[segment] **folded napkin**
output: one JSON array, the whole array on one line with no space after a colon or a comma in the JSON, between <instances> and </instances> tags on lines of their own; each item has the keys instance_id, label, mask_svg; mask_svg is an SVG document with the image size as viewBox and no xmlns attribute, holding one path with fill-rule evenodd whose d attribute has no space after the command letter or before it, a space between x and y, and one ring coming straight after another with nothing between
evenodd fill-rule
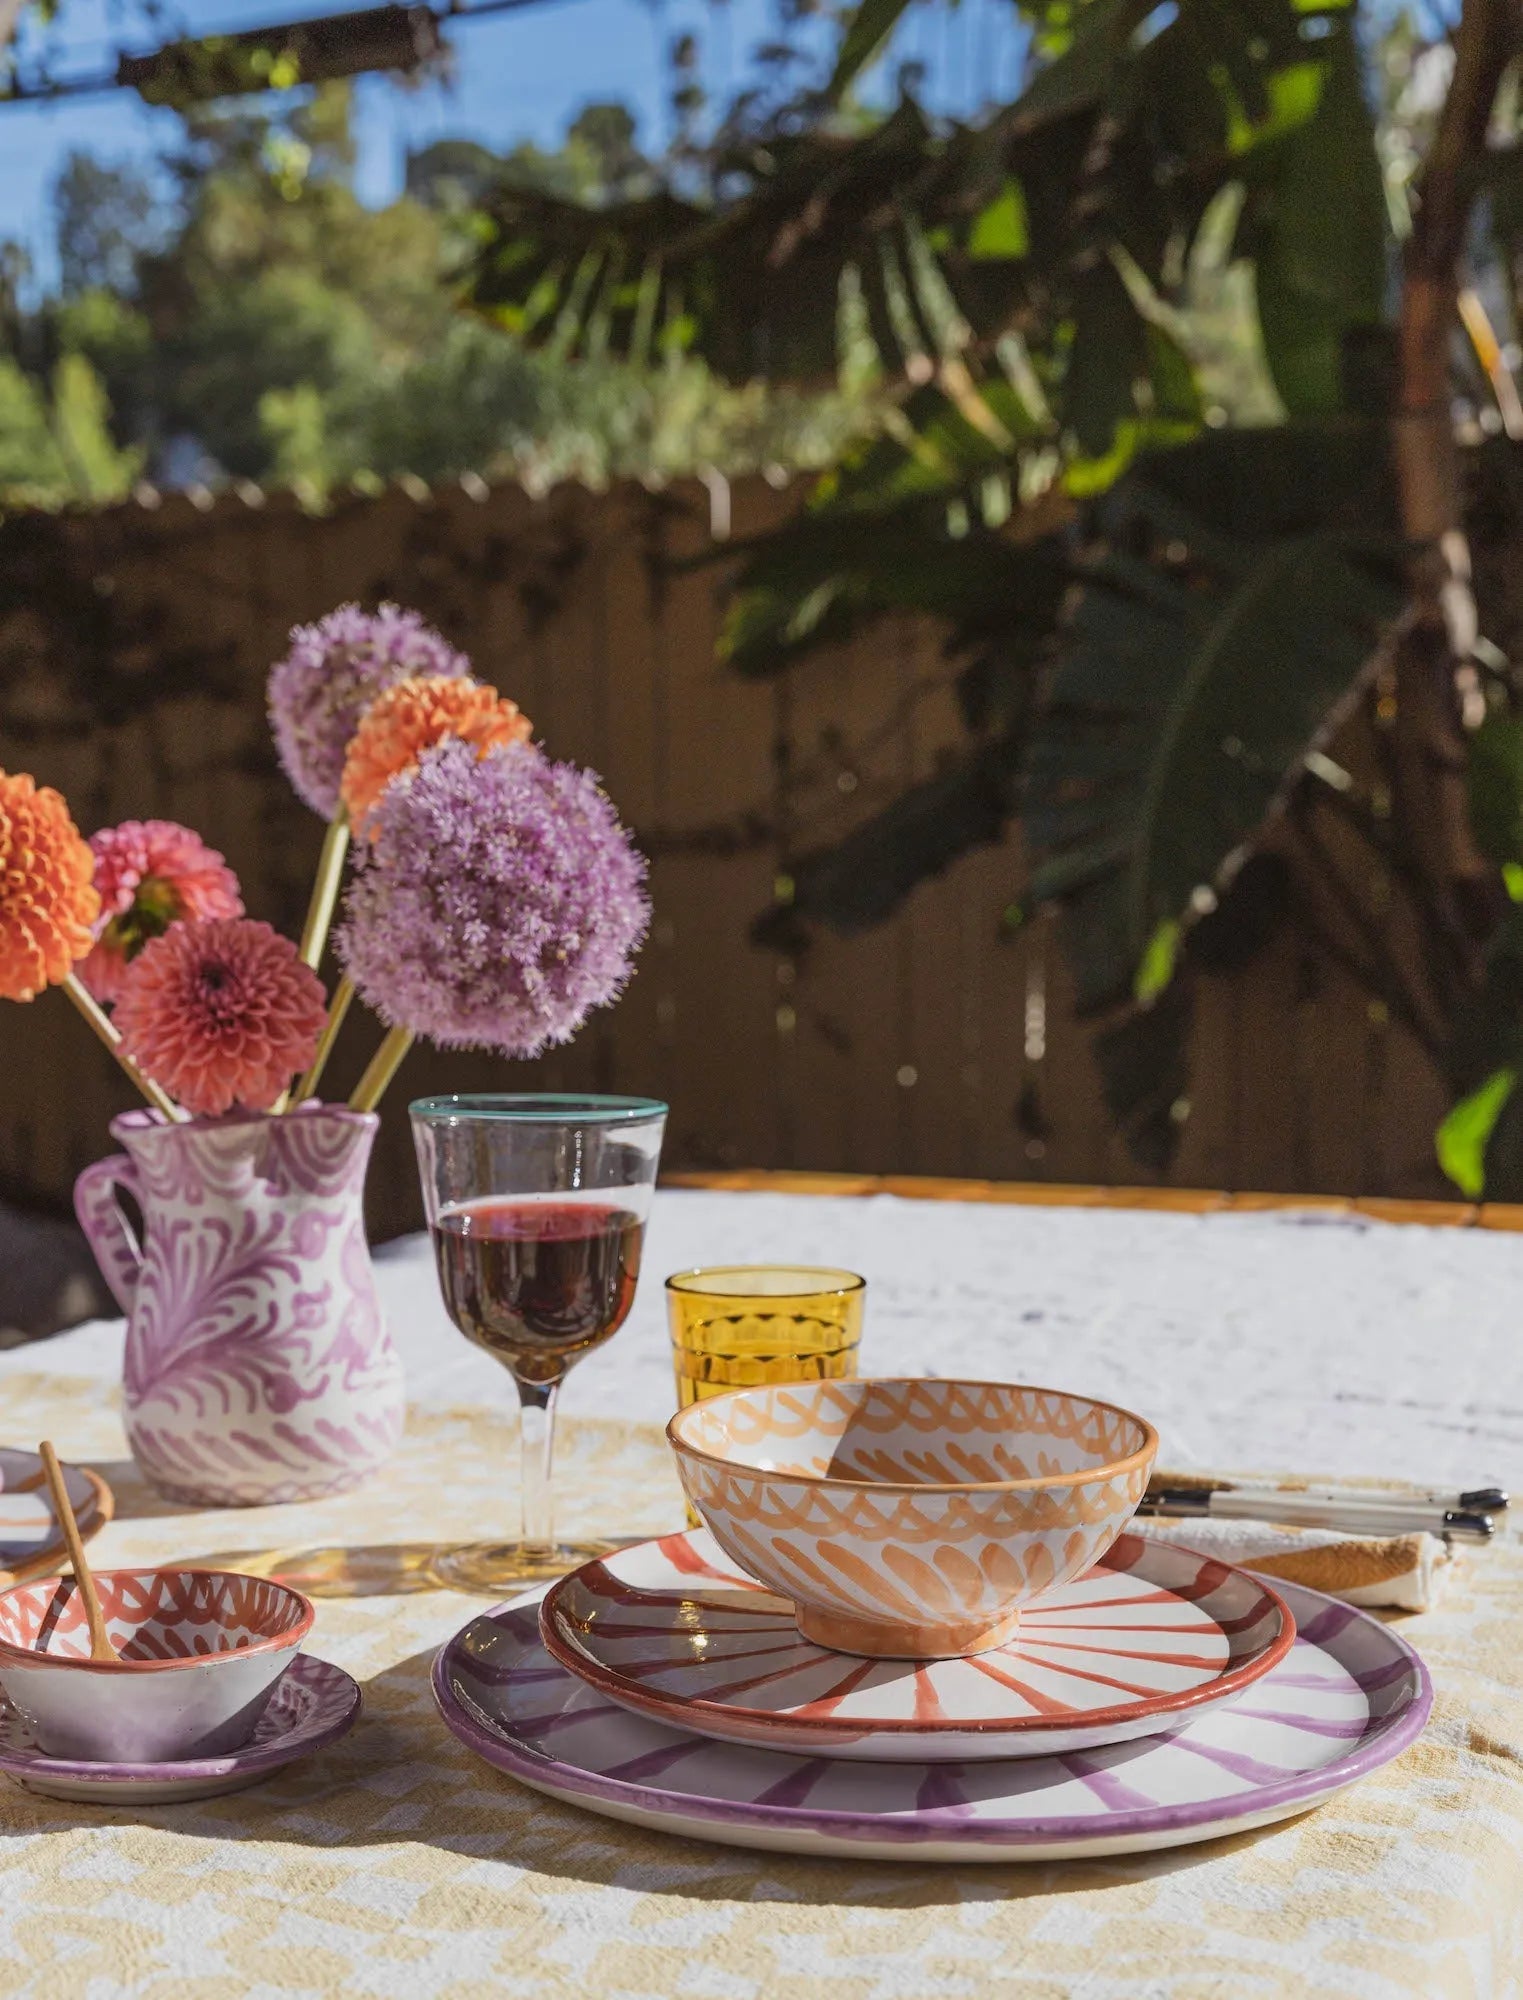
<instances>
[{"instance_id":1,"label":"folded napkin","mask_svg":"<svg viewBox=\"0 0 1523 2000\"><path fill-rule=\"evenodd\" d=\"M1383 1538L1352 1537L1335 1530L1279 1526L1235 1519L1138 1517L1131 1523L1135 1531L1152 1539L1187 1548L1231 1564L1250 1567L1273 1578L1302 1584L1362 1607L1424 1611L1432 1606L1456 1556L1453 1547L1441 1538L1422 1532Z\"/></svg>"}]
</instances>

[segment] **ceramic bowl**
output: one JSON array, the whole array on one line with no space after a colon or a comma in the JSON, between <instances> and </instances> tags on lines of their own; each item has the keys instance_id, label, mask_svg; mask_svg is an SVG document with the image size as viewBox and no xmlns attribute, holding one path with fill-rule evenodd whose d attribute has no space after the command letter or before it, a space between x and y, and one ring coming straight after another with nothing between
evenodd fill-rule
<instances>
[{"instance_id":1,"label":"ceramic bowl","mask_svg":"<svg viewBox=\"0 0 1523 2000\"><path fill-rule=\"evenodd\" d=\"M1127 1523L1143 1494L1158 1442L1152 1426L1124 1409L1062 1392L1020 1385L938 1379L862 1379L738 1390L685 1408L667 1426L684 1489L720 1545L749 1575L793 1601L798 1629L817 1644L870 1657L945 1658L984 1652L1014 1636L1022 1603L1073 1579L1103 1555Z\"/></svg>"},{"instance_id":2,"label":"ceramic bowl","mask_svg":"<svg viewBox=\"0 0 1523 2000\"><path fill-rule=\"evenodd\" d=\"M296 1656L316 1614L309 1599L277 1582L230 1572L164 1568L97 1572L95 1580L109 1637L122 1656L117 1662L92 1662L83 1599L73 1578L47 1578L0 1593L0 1686L49 1756L145 1764L217 1756L247 1743L279 1679Z\"/></svg>"}]
</instances>

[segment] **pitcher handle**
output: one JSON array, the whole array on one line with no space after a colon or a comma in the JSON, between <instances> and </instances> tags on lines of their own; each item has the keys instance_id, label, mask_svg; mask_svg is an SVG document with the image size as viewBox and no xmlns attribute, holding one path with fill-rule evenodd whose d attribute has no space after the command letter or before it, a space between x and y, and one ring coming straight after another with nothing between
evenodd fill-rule
<instances>
[{"instance_id":1,"label":"pitcher handle","mask_svg":"<svg viewBox=\"0 0 1523 2000\"><path fill-rule=\"evenodd\" d=\"M130 1315L143 1265L143 1248L118 1200L118 1187L140 1199L140 1187L132 1161L124 1154L114 1155L87 1166L78 1176L73 1190L76 1216L96 1256L100 1269L123 1312Z\"/></svg>"}]
</instances>

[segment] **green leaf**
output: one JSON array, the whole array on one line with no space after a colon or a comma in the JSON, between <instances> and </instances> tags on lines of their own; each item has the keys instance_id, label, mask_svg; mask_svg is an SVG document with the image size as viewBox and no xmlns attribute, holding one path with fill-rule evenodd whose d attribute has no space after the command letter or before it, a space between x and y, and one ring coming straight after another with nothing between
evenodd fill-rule
<instances>
[{"instance_id":1,"label":"green leaf","mask_svg":"<svg viewBox=\"0 0 1523 2000\"><path fill-rule=\"evenodd\" d=\"M1154 322L1147 322L1145 332L1149 381L1154 416L1164 421L1196 427L1203 421L1203 406L1192 363L1184 350L1168 331Z\"/></svg>"},{"instance_id":2,"label":"green leaf","mask_svg":"<svg viewBox=\"0 0 1523 2000\"><path fill-rule=\"evenodd\" d=\"M1175 447L1189 442L1199 430L1199 423L1149 418L1124 418L1117 424L1111 448L1098 458L1075 457L1069 460L1063 471L1064 487L1075 499L1092 499L1109 490L1137 458L1150 451Z\"/></svg>"},{"instance_id":3,"label":"green leaf","mask_svg":"<svg viewBox=\"0 0 1523 2000\"><path fill-rule=\"evenodd\" d=\"M1476 1091L1456 1104L1439 1126L1434 1139L1438 1161L1446 1176L1471 1200L1477 1199L1487 1190L1486 1153L1503 1109L1517 1086L1517 1070L1507 1067L1492 1074Z\"/></svg>"},{"instance_id":4,"label":"green leaf","mask_svg":"<svg viewBox=\"0 0 1523 2000\"><path fill-rule=\"evenodd\" d=\"M1331 414L1348 407L1350 356L1385 319L1390 220L1353 25L1341 22L1322 44L1326 77L1314 117L1293 133L1257 148L1243 161L1250 199L1243 245L1254 257L1257 302L1267 361L1282 400L1293 418Z\"/></svg>"},{"instance_id":5,"label":"green leaf","mask_svg":"<svg viewBox=\"0 0 1523 2000\"><path fill-rule=\"evenodd\" d=\"M716 163L716 176L737 193L711 209L664 194L596 209L515 188L501 192L465 287L469 304L538 343L557 340L566 359L584 358L598 348L617 358L675 338L727 380L768 379L821 384L836 375L842 300L852 296L887 373L896 376L968 338L1003 333L1034 282L1023 258L973 258L964 246L968 227L1014 179L1026 190L1028 238L1050 260L1069 225L1067 187L1082 155L1083 131L1044 132L1039 139L964 127L936 133L908 99L866 131L807 129L750 144ZM1043 166L1043 187L1034 196L1023 168L1023 145Z\"/></svg>"},{"instance_id":6,"label":"green leaf","mask_svg":"<svg viewBox=\"0 0 1523 2000\"><path fill-rule=\"evenodd\" d=\"M1499 865L1523 861L1523 719L1503 709L1491 712L1468 739L1467 778L1469 816L1478 846L1488 858Z\"/></svg>"},{"instance_id":7,"label":"green leaf","mask_svg":"<svg viewBox=\"0 0 1523 2000\"><path fill-rule=\"evenodd\" d=\"M842 41L826 94L830 102L838 102L856 76L873 60L897 25L910 0L859 0Z\"/></svg>"},{"instance_id":8,"label":"green leaf","mask_svg":"<svg viewBox=\"0 0 1523 2000\"><path fill-rule=\"evenodd\" d=\"M1119 62L1125 57L1130 29L1149 12L1149 0L1091 0L1079 11L1072 36L1061 53L1037 70L1017 103L1017 112L1027 123L1071 115L1076 111L1097 106L1111 90Z\"/></svg>"},{"instance_id":9,"label":"green leaf","mask_svg":"<svg viewBox=\"0 0 1523 2000\"><path fill-rule=\"evenodd\" d=\"M1138 387L1149 375L1148 331L1120 274L1108 261L1095 264L1075 281L1073 297L1073 328L1062 388L1062 416L1085 458L1100 458L1112 451L1119 426L1138 417Z\"/></svg>"},{"instance_id":10,"label":"green leaf","mask_svg":"<svg viewBox=\"0 0 1523 2000\"><path fill-rule=\"evenodd\" d=\"M1313 119L1320 105L1326 78L1325 64L1315 61L1294 64L1271 75L1267 80L1268 109L1264 117L1255 121L1247 115L1225 70L1217 70L1212 77L1223 95L1228 114L1227 149L1235 157L1240 157L1265 144L1285 136Z\"/></svg>"},{"instance_id":11,"label":"green leaf","mask_svg":"<svg viewBox=\"0 0 1523 2000\"><path fill-rule=\"evenodd\" d=\"M973 386L967 398L958 403L942 388L931 384L913 393L885 422L885 428L845 454L838 466L818 480L810 505L815 513L890 509L910 500L972 500L981 482L992 475L1010 473L1016 446L1049 437L1049 426L1035 421L1012 385L996 377Z\"/></svg>"},{"instance_id":12,"label":"green leaf","mask_svg":"<svg viewBox=\"0 0 1523 2000\"><path fill-rule=\"evenodd\" d=\"M1163 1174L1173 1162L1189 1114L1188 1050L1194 1013L1192 981L1176 980L1150 1007L1138 1008L1097 1034L1093 1046L1105 1104L1130 1153L1146 1170Z\"/></svg>"},{"instance_id":13,"label":"green leaf","mask_svg":"<svg viewBox=\"0 0 1523 2000\"><path fill-rule=\"evenodd\" d=\"M752 545L738 577L721 638L721 655L746 675L774 674L820 646L840 643L888 611L908 611L950 623L949 651L969 650L989 634L998 634L1012 647L1021 633L1030 635L1030 655L1053 628L1068 579L1067 563L1050 543L1022 544L982 531L953 540L942 521L939 532L920 507L889 514L804 515Z\"/></svg>"},{"instance_id":14,"label":"green leaf","mask_svg":"<svg viewBox=\"0 0 1523 2000\"><path fill-rule=\"evenodd\" d=\"M1379 430L1205 433L1177 451L1138 463L1094 509L1102 544L1071 615L1066 649L1030 747L1025 825L1034 858L1033 896L1065 905L1064 930L1081 1007L1093 1009L1129 994L1150 940L1161 924L1182 919L1201 889L1215 889L1301 763L1336 703L1349 694L1384 628L1404 602L1400 554Z\"/></svg>"},{"instance_id":15,"label":"green leaf","mask_svg":"<svg viewBox=\"0 0 1523 2000\"><path fill-rule=\"evenodd\" d=\"M1134 978L1133 991L1138 1004L1145 1006L1156 1000L1172 979L1178 955L1183 929L1176 920L1168 919L1158 925L1145 947Z\"/></svg>"},{"instance_id":16,"label":"green leaf","mask_svg":"<svg viewBox=\"0 0 1523 2000\"><path fill-rule=\"evenodd\" d=\"M1028 254L1030 247L1029 222L1024 194L1018 181L1008 177L999 197L978 215L968 238L967 251L970 258L979 261L1023 258Z\"/></svg>"}]
</instances>

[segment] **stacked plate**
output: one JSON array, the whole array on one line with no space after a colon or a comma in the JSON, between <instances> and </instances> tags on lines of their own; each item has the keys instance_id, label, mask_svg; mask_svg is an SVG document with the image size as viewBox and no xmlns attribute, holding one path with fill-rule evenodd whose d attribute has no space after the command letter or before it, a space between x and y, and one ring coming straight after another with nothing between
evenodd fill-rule
<instances>
[{"instance_id":1,"label":"stacked plate","mask_svg":"<svg viewBox=\"0 0 1523 2000\"><path fill-rule=\"evenodd\" d=\"M801 1637L790 1601L757 1584L701 1529L637 1545L474 1620L440 1651L433 1688L447 1725L473 1750L535 1789L618 1819L743 1846L892 1858L984 1860L1100 1855L1182 1844L1256 1827L1300 1812L1390 1760L1422 1730L1432 1698L1422 1661L1394 1632L1362 1613L1304 1588L1269 1584L1211 1559L1123 1533L1098 1564L1026 1605L1014 1638L970 1657L926 1661L854 1658Z\"/></svg>"},{"instance_id":2,"label":"stacked plate","mask_svg":"<svg viewBox=\"0 0 1523 2000\"><path fill-rule=\"evenodd\" d=\"M46 1492L41 1458L34 1451L0 1447L0 1588L58 1569L68 1559L64 1538ZM88 1542L113 1517L114 1497L105 1482L90 1469L68 1465L63 1467L64 1482L82 1542Z\"/></svg>"}]
</instances>

